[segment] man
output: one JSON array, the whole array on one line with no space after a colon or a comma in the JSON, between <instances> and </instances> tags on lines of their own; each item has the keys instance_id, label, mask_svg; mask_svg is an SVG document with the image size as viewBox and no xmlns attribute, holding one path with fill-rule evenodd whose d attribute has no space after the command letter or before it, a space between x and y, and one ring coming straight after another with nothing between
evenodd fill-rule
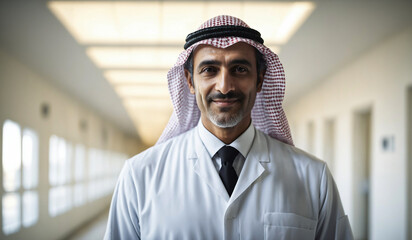
<instances>
[{"instance_id":1,"label":"man","mask_svg":"<svg viewBox=\"0 0 412 240\"><path fill-rule=\"evenodd\" d=\"M284 92L284 72L276 54L265 47L259 33L248 27L242 20L229 16L218 16L207 21L198 30L187 37L184 51L168 74L169 88L175 110L167 127L156 145L127 161L120 176L113 197L105 239L353 239L351 229L342 207L337 188L325 163L294 147L287 122L281 106Z\"/></svg>"}]
</instances>

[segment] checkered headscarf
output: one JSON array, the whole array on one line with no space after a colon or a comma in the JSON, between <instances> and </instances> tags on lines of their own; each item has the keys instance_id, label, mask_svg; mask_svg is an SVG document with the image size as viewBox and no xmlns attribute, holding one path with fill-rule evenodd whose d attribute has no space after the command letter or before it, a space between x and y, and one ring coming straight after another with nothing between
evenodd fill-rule
<instances>
[{"instance_id":1,"label":"checkered headscarf","mask_svg":"<svg viewBox=\"0 0 412 240\"><path fill-rule=\"evenodd\" d=\"M157 144L165 141L189 130L197 125L200 117L200 111L196 103L195 96L191 94L184 73L184 64L193 50L200 44L205 44L220 48L226 48L238 42L244 42L258 49L264 56L267 67L261 92L257 93L255 104L252 110L252 122L256 128L272 137L288 144L293 145L288 123L282 107L282 103L285 89L285 77L283 67L279 60L278 56L265 46L250 39L239 37L221 37L202 40L192 45L180 54L176 63L172 69L170 69L167 75L169 90L174 108L173 113L165 129L159 139ZM222 15L210 19L201 25L199 29L211 27L231 25L251 28L245 23L236 17Z\"/></svg>"}]
</instances>

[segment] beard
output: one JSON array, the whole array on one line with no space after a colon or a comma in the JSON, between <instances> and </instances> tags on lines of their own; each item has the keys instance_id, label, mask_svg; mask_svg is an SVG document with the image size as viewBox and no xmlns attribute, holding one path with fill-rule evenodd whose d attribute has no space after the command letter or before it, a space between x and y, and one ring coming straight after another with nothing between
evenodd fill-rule
<instances>
[{"instance_id":1,"label":"beard","mask_svg":"<svg viewBox=\"0 0 412 240\"><path fill-rule=\"evenodd\" d=\"M208 112L208 117L211 122L215 125L220 128L230 128L234 127L240 123L244 116L244 115L243 111L240 111L233 114L228 117L222 116L218 116L220 115L210 110Z\"/></svg>"},{"instance_id":2,"label":"beard","mask_svg":"<svg viewBox=\"0 0 412 240\"><path fill-rule=\"evenodd\" d=\"M209 108L207 110L207 116L210 121L215 125L220 128L230 128L234 127L240 123L244 117L244 110L241 105L237 112L230 113L231 108L220 108L220 112L216 112ZM215 99L231 99L236 98L241 104L244 102L245 96L243 93L235 92L230 92L227 94L217 93L208 95L207 100L209 104Z\"/></svg>"}]
</instances>

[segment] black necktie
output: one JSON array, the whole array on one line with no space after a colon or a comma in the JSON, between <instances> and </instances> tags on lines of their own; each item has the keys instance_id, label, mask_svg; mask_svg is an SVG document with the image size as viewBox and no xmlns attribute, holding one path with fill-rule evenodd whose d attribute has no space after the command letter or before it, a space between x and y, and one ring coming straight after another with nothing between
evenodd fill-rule
<instances>
[{"instance_id":1,"label":"black necktie","mask_svg":"<svg viewBox=\"0 0 412 240\"><path fill-rule=\"evenodd\" d=\"M238 177L235 170L232 165L235 158L238 154L240 152L234 148L230 146L224 146L217 152L221 159L222 166L219 172L219 175L230 197L232 193L237 181Z\"/></svg>"}]
</instances>

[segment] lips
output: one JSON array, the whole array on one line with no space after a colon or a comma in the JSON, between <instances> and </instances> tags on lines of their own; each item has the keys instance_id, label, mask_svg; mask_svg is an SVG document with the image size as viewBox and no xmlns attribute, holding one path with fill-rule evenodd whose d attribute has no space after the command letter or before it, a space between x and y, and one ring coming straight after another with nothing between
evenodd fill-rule
<instances>
[{"instance_id":1,"label":"lips","mask_svg":"<svg viewBox=\"0 0 412 240\"><path fill-rule=\"evenodd\" d=\"M239 101L237 98L227 98L223 99L212 99L212 102L218 106L223 107L227 107L231 106L235 104Z\"/></svg>"}]
</instances>

